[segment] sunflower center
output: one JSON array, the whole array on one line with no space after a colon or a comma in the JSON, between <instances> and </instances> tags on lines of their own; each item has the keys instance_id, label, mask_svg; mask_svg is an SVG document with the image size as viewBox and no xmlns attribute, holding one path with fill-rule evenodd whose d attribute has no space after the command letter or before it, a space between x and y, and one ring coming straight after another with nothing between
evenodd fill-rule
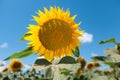
<instances>
[{"instance_id":1,"label":"sunflower center","mask_svg":"<svg viewBox=\"0 0 120 80\"><path fill-rule=\"evenodd\" d=\"M64 48L69 45L72 37L72 31L69 24L66 22L62 20L56 19L52 19L46 22L42 25L42 28L39 32L39 39L44 47L49 50L54 50L54 51L59 49Z\"/></svg>"},{"instance_id":2,"label":"sunflower center","mask_svg":"<svg viewBox=\"0 0 120 80\"><path fill-rule=\"evenodd\" d=\"M15 69L20 67L22 65L18 62L17 62L13 65L13 69L14 67Z\"/></svg>"}]
</instances>

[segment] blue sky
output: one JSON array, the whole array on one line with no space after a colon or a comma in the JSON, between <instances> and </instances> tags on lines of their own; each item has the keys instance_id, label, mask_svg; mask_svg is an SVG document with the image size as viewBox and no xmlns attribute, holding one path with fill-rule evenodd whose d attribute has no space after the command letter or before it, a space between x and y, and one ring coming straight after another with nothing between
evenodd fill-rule
<instances>
[{"instance_id":1,"label":"blue sky","mask_svg":"<svg viewBox=\"0 0 120 80\"><path fill-rule=\"evenodd\" d=\"M88 35L93 37L87 37L87 42L83 43L81 47L80 48L81 53L79 54L83 57L88 61L92 60L90 58L91 56L96 54L99 55L104 55L104 54L103 50L109 47L114 47L114 45L112 44L99 45L98 43L99 41L108 39L112 37L116 38L117 41L120 42L120 1L118 0L0 0L0 44L0 60L2 60L11 54L17 51L23 50L28 45L26 41L20 42L19 40L24 34L27 30L27 28L28 24L35 23L32 19L34 19L32 17L33 15L37 15L36 13L38 9L43 10L43 7L47 7L48 8L51 6L60 6L60 7L65 9L69 8L71 12L71 16L75 14L77 14L77 19L76 17L75 22L79 22L80 21L82 22L81 27ZM31 56L21 59L24 63L31 64L33 64L35 60L38 57L35 55L31 55Z\"/></svg>"}]
</instances>

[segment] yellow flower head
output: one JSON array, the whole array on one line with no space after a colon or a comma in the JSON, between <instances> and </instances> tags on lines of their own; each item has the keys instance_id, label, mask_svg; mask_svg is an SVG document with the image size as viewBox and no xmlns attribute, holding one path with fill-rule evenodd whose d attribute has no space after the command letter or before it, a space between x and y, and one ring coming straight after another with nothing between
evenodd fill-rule
<instances>
[{"instance_id":1,"label":"yellow flower head","mask_svg":"<svg viewBox=\"0 0 120 80\"><path fill-rule=\"evenodd\" d=\"M23 68L23 64L20 60L14 59L10 62L9 67L12 71L16 71L21 70L22 66Z\"/></svg>"},{"instance_id":2,"label":"yellow flower head","mask_svg":"<svg viewBox=\"0 0 120 80\"><path fill-rule=\"evenodd\" d=\"M44 12L38 10L38 16L33 16L34 20L38 23L36 25L30 24L28 28L30 30L26 33L30 33L32 35L25 37L25 40L29 40L30 41L29 43L33 48L33 52L37 52L39 53L38 56L45 56L46 59L50 61L54 60L55 59L53 58L58 59L64 56L72 56L72 50L76 50L74 49L78 46L80 46L80 40L79 42L78 37L82 36L82 31L79 31L78 26L79 28L80 23L75 23L74 20L76 16L77 15L70 17L70 11L68 10L65 11L59 7L50 7L50 10L49 10L46 8L44 8Z\"/></svg>"},{"instance_id":3,"label":"yellow flower head","mask_svg":"<svg viewBox=\"0 0 120 80\"><path fill-rule=\"evenodd\" d=\"M8 70L7 66L6 68L3 68L2 71L3 72L9 71Z\"/></svg>"},{"instance_id":4,"label":"yellow flower head","mask_svg":"<svg viewBox=\"0 0 120 80\"><path fill-rule=\"evenodd\" d=\"M81 68L84 68L86 64L86 62L84 58L80 57L78 58L77 58L76 62L79 63L81 63Z\"/></svg>"}]
</instances>

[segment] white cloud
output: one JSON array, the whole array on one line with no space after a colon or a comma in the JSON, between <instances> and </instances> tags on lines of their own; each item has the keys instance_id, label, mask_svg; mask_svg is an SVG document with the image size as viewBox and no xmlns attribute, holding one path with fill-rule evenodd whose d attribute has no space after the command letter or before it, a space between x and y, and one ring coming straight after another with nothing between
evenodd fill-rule
<instances>
[{"instance_id":1,"label":"white cloud","mask_svg":"<svg viewBox=\"0 0 120 80\"><path fill-rule=\"evenodd\" d=\"M24 68L27 70L31 68L31 66L27 64L26 64L25 63Z\"/></svg>"},{"instance_id":2,"label":"white cloud","mask_svg":"<svg viewBox=\"0 0 120 80\"><path fill-rule=\"evenodd\" d=\"M84 32L82 37L79 37L79 40L83 43L91 43L93 40L93 35L89 33Z\"/></svg>"},{"instance_id":3,"label":"white cloud","mask_svg":"<svg viewBox=\"0 0 120 80\"><path fill-rule=\"evenodd\" d=\"M99 55L95 53L92 53L91 56L94 57Z\"/></svg>"},{"instance_id":4,"label":"white cloud","mask_svg":"<svg viewBox=\"0 0 120 80\"><path fill-rule=\"evenodd\" d=\"M8 47L8 43L6 42L5 42L1 44L0 47L1 48L7 48Z\"/></svg>"},{"instance_id":5,"label":"white cloud","mask_svg":"<svg viewBox=\"0 0 120 80\"><path fill-rule=\"evenodd\" d=\"M42 56L41 57L37 57L37 59L41 59L46 57Z\"/></svg>"}]
</instances>

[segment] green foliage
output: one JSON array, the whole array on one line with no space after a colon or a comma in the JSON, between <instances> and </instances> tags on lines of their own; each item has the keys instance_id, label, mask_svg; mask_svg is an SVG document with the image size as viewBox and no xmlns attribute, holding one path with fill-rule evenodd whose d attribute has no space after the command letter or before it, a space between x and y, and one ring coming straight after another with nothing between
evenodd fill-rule
<instances>
[{"instance_id":1,"label":"green foliage","mask_svg":"<svg viewBox=\"0 0 120 80\"><path fill-rule=\"evenodd\" d=\"M99 42L99 44L111 43L115 43L116 45L116 41L115 38L110 38L110 39L102 41Z\"/></svg>"},{"instance_id":2,"label":"green foliage","mask_svg":"<svg viewBox=\"0 0 120 80\"><path fill-rule=\"evenodd\" d=\"M101 61L105 61L109 58L108 57L102 56L94 56L96 57L91 57L92 59L96 61L96 60Z\"/></svg>"},{"instance_id":3,"label":"green foliage","mask_svg":"<svg viewBox=\"0 0 120 80\"><path fill-rule=\"evenodd\" d=\"M113 68L115 67L115 62L104 62L104 64L108 65Z\"/></svg>"},{"instance_id":4,"label":"green foliage","mask_svg":"<svg viewBox=\"0 0 120 80\"><path fill-rule=\"evenodd\" d=\"M70 74L71 71L67 69L60 69L60 73L66 75L66 76Z\"/></svg>"},{"instance_id":5,"label":"green foliage","mask_svg":"<svg viewBox=\"0 0 120 80\"><path fill-rule=\"evenodd\" d=\"M7 60L15 58L23 58L28 56L32 54L33 52L32 51L32 47L27 47L27 48L21 51L13 53L13 54L3 60Z\"/></svg>"},{"instance_id":6,"label":"green foliage","mask_svg":"<svg viewBox=\"0 0 120 80\"><path fill-rule=\"evenodd\" d=\"M116 66L120 68L120 62L116 62L118 63L115 63L115 67Z\"/></svg>"},{"instance_id":7,"label":"green foliage","mask_svg":"<svg viewBox=\"0 0 120 80\"><path fill-rule=\"evenodd\" d=\"M37 65L41 66L44 65L50 65L52 63L45 59L37 59L34 64Z\"/></svg>"},{"instance_id":8,"label":"green foliage","mask_svg":"<svg viewBox=\"0 0 120 80\"><path fill-rule=\"evenodd\" d=\"M75 51L73 49L72 51L75 57L79 57L80 53L78 46L77 48L76 46Z\"/></svg>"},{"instance_id":9,"label":"green foliage","mask_svg":"<svg viewBox=\"0 0 120 80\"><path fill-rule=\"evenodd\" d=\"M88 78L88 77L84 75L80 75L79 78L74 78L74 80L91 80L89 79Z\"/></svg>"},{"instance_id":10,"label":"green foliage","mask_svg":"<svg viewBox=\"0 0 120 80\"><path fill-rule=\"evenodd\" d=\"M74 58L69 56L67 56L63 57L60 61L59 64L72 64L76 63L75 59Z\"/></svg>"}]
</instances>

